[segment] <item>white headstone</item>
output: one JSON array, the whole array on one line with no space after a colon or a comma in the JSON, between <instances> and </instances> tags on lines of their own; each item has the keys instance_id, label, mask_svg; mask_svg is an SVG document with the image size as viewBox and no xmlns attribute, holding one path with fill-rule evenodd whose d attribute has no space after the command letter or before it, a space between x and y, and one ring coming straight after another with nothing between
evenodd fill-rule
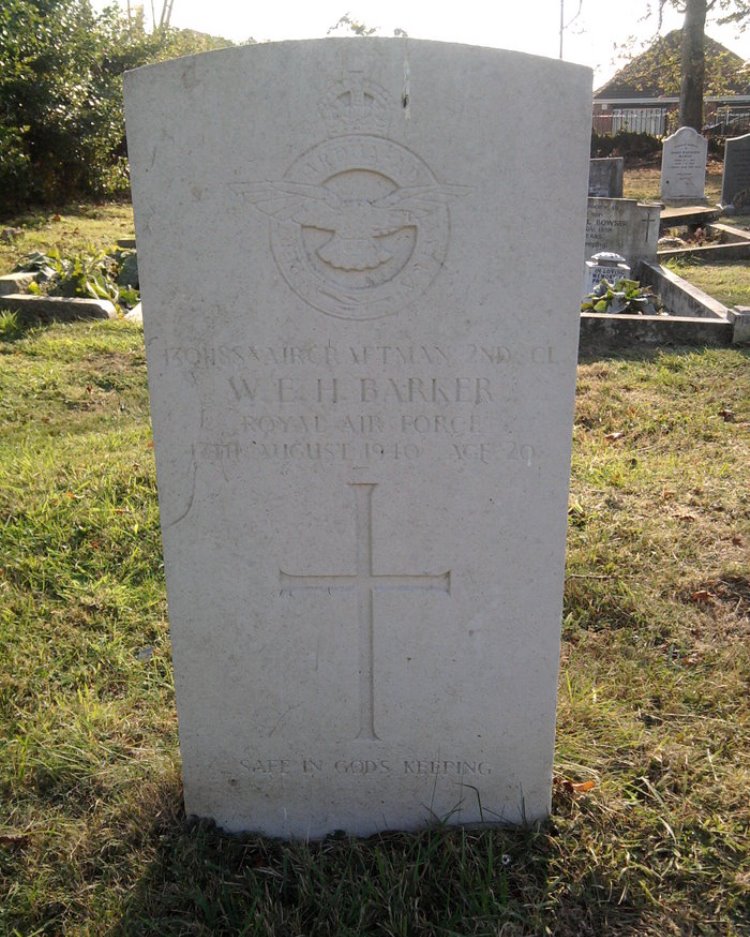
<instances>
[{"instance_id":1,"label":"white headstone","mask_svg":"<svg viewBox=\"0 0 750 937\"><path fill-rule=\"evenodd\" d=\"M187 813L214 818L222 828L296 837L417 827L438 816L452 823L532 820L546 815L550 802L570 442L579 322L578 309L590 131L591 71L517 53L429 42L355 38L247 46L163 63L126 76L127 116Z\"/></svg>"},{"instance_id":2,"label":"white headstone","mask_svg":"<svg viewBox=\"0 0 750 937\"><path fill-rule=\"evenodd\" d=\"M623 255L633 268L640 261L656 261L661 209L659 204L640 203L633 199L588 198L585 250L585 259L599 252L612 252Z\"/></svg>"},{"instance_id":3,"label":"white headstone","mask_svg":"<svg viewBox=\"0 0 750 937\"><path fill-rule=\"evenodd\" d=\"M584 298L588 297L605 278L613 287L620 279L631 279L631 269L627 264L624 257L614 252L600 252L585 263L584 280L584 288L583 292Z\"/></svg>"},{"instance_id":4,"label":"white headstone","mask_svg":"<svg viewBox=\"0 0 750 937\"><path fill-rule=\"evenodd\" d=\"M705 186L707 155L707 139L692 128L682 127L664 141L662 154L661 175L661 197L668 201L702 201L705 197Z\"/></svg>"}]
</instances>

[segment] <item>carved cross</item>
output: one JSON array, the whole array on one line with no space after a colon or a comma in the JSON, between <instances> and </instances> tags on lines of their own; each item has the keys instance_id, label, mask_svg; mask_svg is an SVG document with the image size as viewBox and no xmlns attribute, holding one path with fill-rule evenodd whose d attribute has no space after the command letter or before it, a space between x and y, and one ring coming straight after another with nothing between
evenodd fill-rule
<instances>
[{"instance_id":1,"label":"carved cross","mask_svg":"<svg viewBox=\"0 0 750 937\"><path fill-rule=\"evenodd\" d=\"M358 610L359 684L359 729L356 739L377 740L374 717L374 607L373 594L378 591L402 591L409 590L450 592L450 571L440 574L411 574L391 575L375 574L373 567L373 543L372 498L376 484L355 483L350 485L355 495L355 573L349 574L293 575L280 570L280 584L282 592L291 595L299 590L336 591L347 591L356 593Z\"/></svg>"}]
</instances>

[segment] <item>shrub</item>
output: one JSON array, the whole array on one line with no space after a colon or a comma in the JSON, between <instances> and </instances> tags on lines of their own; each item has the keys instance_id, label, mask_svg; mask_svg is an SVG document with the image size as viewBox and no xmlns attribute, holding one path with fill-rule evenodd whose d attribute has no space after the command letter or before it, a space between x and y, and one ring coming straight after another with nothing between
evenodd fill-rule
<instances>
[{"instance_id":1,"label":"shrub","mask_svg":"<svg viewBox=\"0 0 750 937\"><path fill-rule=\"evenodd\" d=\"M621 156L634 159L645 159L655 157L661 154L662 142L658 137L646 133L621 130L613 135L601 135L592 131L591 146L591 157Z\"/></svg>"}]
</instances>

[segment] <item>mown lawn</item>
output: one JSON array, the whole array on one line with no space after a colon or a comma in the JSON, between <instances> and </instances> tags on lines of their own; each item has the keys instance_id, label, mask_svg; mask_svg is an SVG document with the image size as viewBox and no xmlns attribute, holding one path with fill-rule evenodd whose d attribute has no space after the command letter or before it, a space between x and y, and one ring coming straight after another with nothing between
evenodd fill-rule
<instances>
[{"instance_id":1,"label":"mown lawn","mask_svg":"<svg viewBox=\"0 0 750 937\"><path fill-rule=\"evenodd\" d=\"M534 830L468 832L437 827L418 835L390 834L361 842L339 837L314 845L222 836L207 824L189 825L183 815L142 331L122 321L14 330L5 319L0 358L0 693L0 935L272 935L441 937L750 934L750 486L750 354L739 350L678 351L639 358L590 361L581 365L575 431L554 811L547 825Z\"/></svg>"},{"instance_id":2,"label":"mown lawn","mask_svg":"<svg viewBox=\"0 0 750 937\"><path fill-rule=\"evenodd\" d=\"M630 159L626 157L625 166L623 193L625 198L634 198L647 201L660 201L661 170L659 157L655 159L648 165L635 166ZM723 162L713 159L709 159L707 165L705 192L706 198L710 204L717 204L720 199L722 180Z\"/></svg>"},{"instance_id":3,"label":"mown lawn","mask_svg":"<svg viewBox=\"0 0 750 937\"><path fill-rule=\"evenodd\" d=\"M667 263L668 267L680 276L686 279L728 307L739 305L750 306L750 264L746 261L733 262L727 261L707 263L699 258L682 260L672 260Z\"/></svg>"}]
</instances>

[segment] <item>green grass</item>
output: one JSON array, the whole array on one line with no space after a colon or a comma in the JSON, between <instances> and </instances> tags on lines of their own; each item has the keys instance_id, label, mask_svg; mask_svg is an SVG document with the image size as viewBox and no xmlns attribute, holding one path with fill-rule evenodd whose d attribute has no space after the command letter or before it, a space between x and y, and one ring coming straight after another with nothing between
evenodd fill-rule
<instances>
[{"instance_id":1,"label":"green grass","mask_svg":"<svg viewBox=\"0 0 750 937\"><path fill-rule=\"evenodd\" d=\"M727 306L743 305L750 306L750 265L746 262L733 263L732 261L708 263L695 258L685 260L671 260L665 265L670 269Z\"/></svg>"},{"instance_id":2,"label":"green grass","mask_svg":"<svg viewBox=\"0 0 750 937\"><path fill-rule=\"evenodd\" d=\"M691 351L588 362L580 366L574 449L553 814L540 829L465 831L437 827L417 835L391 834L362 841L334 837L312 845L222 835L208 824L188 825L183 809L142 332L124 321L32 327L0 312L0 833L0 937L86 935L377 937L599 937L603 935L750 935L750 574L747 561L750 544L750 371L747 351ZM25 229L13 244L0 244L0 268L10 269L14 256L60 243L75 251L133 233L128 206L82 206L54 221L42 214L8 222ZM569 782L589 782L592 790L576 790Z\"/></svg>"},{"instance_id":3,"label":"green grass","mask_svg":"<svg viewBox=\"0 0 750 937\"><path fill-rule=\"evenodd\" d=\"M575 435L554 809L550 822L539 829L470 832L439 827L417 835L391 834L364 841L336 838L314 845L222 836L208 824L187 825L182 810L176 728L141 331L127 323L104 321L16 332L0 342L0 789L0 934L5 935L350 935L504 935L744 935L750 933L750 588L747 559L750 536L750 371L746 352L703 350L581 365ZM567 781L594 781L588 792L575 791Z\"/></svg>"},{"instance_id":4,"label":"green grass","mask_svg":"<svg viewBox=\"0 0 750 937\"><path fill-rule=\"evenodd\" d=\"M626 170L624 176L623 194L625 198L633 198L646 201L660 201L661 169L658 157L650 166L628 167L628 162L626 158ZM709 204L717 204L720 199L722 179L723 164L714 160L709 160L707 167L705 194Z\"/></svg>"},{"instance_id":5,"label":"green grass","mask_svg":"<svg viewBox=\"0 0 750 937\"><path fill-rule=\"evenodd\" d=\"M126 203L103 203L98 205L84 204L66 207L58 212L53 210L41 210L29 211L12 218L4 220L0 226L0 273L10 272L23 256L34 251L45 252L51 248L58 248L63 256L79 253L92 248L99 251L109 249L119 238L134 237L134 227L132 207Z\"/></svg>"}]
</instances>

